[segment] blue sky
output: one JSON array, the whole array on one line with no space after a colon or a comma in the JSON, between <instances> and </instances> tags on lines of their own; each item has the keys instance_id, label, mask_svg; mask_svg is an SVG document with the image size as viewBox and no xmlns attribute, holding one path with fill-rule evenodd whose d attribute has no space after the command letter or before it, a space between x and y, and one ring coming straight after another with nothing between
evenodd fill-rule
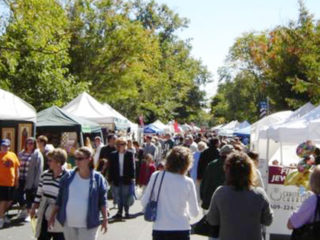
<instances>
[{"instance_id":1,"label":"blue sky","mask_svg":"<svg viewBox=\"0 0 320 240\"><path fill-rule=\"evenodd\" d=\"M165 3L181 16L188 18L190 21L189 28L179 33L179 36L185 39L191 37L193 48L193 56L197 58L201 58L203 62L213 74L214 79L217 80L217 71L218 67L222 66L229 49L232 45L235 39L245 32L266 30L278 25L284 25L288 24L290 20L294 20L298 18L298 8L299 10L298 0L157 0L158 3ZM320 19L320 0L304 0L305 4L309 11L314 15L316 19ZM205 88L208 97L214 96L217 86L217 81L215 81L211 84L208 84Z\"/></svg>"}]
</instances>

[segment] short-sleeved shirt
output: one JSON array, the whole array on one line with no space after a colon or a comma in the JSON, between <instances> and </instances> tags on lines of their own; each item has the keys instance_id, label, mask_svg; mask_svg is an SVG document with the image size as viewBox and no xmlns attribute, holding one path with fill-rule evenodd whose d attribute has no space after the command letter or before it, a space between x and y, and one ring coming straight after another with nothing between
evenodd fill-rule
<instances>
[{"instance_id":1,"label":"short-sleeved shirt","mask_svg":"<svg viewBox=\"0 0 320 240\"><path fill-rule=\"evenodd\" d=\"M313 194L303 202L300 208L291 214L290 221L294 228L298 228L306 224L313 222L316 208L317 202L317 195L315 194Z\"/></svg>"},{"instance_id":2,"label":"short-sleeved shirt","mask_svg":"<svg viewBox=\"0 0 320 240\"><path fill-rule=\"evenodd\" d=\"M3 186L12 187L15 185L16 173L20 165L19 161L15 153L11 152L7 152L5 153L0 153L0 186Z\"/></svg>"}]
</instances>

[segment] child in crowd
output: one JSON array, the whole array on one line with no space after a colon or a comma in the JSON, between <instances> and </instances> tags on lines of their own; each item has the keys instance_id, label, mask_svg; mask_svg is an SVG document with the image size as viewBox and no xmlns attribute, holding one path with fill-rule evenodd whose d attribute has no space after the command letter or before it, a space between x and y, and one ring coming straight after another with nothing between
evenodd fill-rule
<instances>
[{"instance_id":1,"label":"child in crowd","mask_svg":"<svg viewBox=\"0 0 320 240\"><path fill-rule=\"evenodd\" d=\"M143 189L147 186L149 181L152 174L152 173L156 171L156 167L152 156L151 154L147 154L143 163L141 167L139 176L138 181L139 186L143 188Z\"/></svg>"}]
</instances>

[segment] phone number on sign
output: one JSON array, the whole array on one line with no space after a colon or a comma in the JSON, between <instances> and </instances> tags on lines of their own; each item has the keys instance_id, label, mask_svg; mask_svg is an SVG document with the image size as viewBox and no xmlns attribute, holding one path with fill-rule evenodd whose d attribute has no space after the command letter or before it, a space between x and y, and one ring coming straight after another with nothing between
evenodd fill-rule
<instances>
[{"instance_id":1,"label":"phone number on sign","mask_svg":"<svg viewBox=\"0 0 320 240\"><path fill-rule=\"evenodd\" d=\"M296 210L296 207L289 205L272 204L271 204L271 208L275 210L279 210L292 211Z\"/></svg>"}]
</instances>

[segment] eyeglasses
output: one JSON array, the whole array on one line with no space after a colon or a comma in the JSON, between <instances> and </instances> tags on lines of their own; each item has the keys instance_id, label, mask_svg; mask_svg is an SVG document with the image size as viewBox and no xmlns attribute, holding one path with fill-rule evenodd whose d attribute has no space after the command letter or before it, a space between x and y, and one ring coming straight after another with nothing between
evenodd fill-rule
<instances>
[{"instance_id":1,"label":"eyeglasses","mask_svg":"<svg viewBox=\"0 0 320 240\"><path fill-rule=\"evenodd\" d=\"M116 145L118 146L125 146L127 144L123 143L119 143L119 144Z\"/></svg>"},{"instance_id":2,"label":"eyeglasses","mask_svg":"<svg viewBox=\"0 0 320 240\"><path fill-rule=\"evenodd\" d=\"M75 160L77 161L81 161L87 158L81 157L76 157Z\"/></svg>"}]
</instances>

